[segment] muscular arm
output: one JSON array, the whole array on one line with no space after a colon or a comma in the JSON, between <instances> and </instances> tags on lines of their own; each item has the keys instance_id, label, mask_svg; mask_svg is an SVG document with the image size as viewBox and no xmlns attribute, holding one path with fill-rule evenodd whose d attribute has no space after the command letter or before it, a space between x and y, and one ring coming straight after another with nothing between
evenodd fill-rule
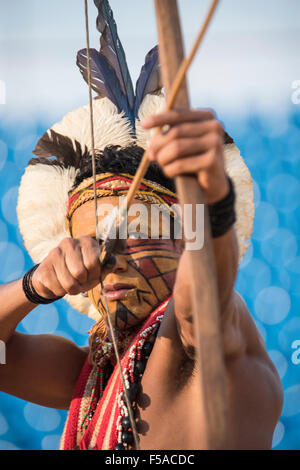
<instances>
[{"instance_id":1,"label":"muscular arm","mask_svg":"<svg viewBox=\"0 0 300 470\"><path fill-rule=\"evenodd\" d=\"M215 260L220 309L223 346L225 356L230 355L230 356L242 353L245 348L245 343L243 335L240 328L239 315L239 303L237 295L234 291L234 285L237 273L238 259L238 249L235 231L232 227L227 233L220 237L213 239L213 249ZM185 348L190 355L193 355L194 341L194 334L192 320L192 310L190 299L186 294L190 289L191 281L188 259L188 255L185 251L181 257L177 274L174 292L175 313L178 325L179 333Z\"/></svg>"},{"instance_id":2,"label":"muscular arm","mask_svg":"<svg viewBox=\"0 0 300 470\"><path fill-rule=\"evenodd\" d=\"M0 289L0 339L6 343L6 364L0 364L0 390L38 404L58 408L68 408L76 381L86 355L86 353L70 341L55 335L32 335L17 333L15 329L18 323L36 306L27 300L22 288L22 280L17 280L6 285L2 285Z\"/></svg>"},{"instance_id":3,"label":"muscular arm","mask_svg":"<svg viewBox=\"0 0 300 470\"><path fill-rule=\"evenodd\" d=\"M231 414L231 418L236 434L236 442L240 431L245 437L245 444L255 447L255 442L259 442L266 448L270 447L270 437L279 418L282 405L282 389L277 372L269 357L245 303L234 290L234 285L238 267L238 247L234 227L223 236L213 239L213 250L215 260L224 356L225 358ZM223 146L224 140L222 126L217 122L213 113L205 110L195 111L183 110L169 112L152 117L142 124L146 128L169 125L169 132L157 135L152 142L150 150L150 159L155 160L161 165L166 175L172 178L184 174L195 174L204 192L204 196L206 204L212 204L222 199L228 191L228 184L225 171ZM180 341L187 355L193 360L194 356L195 340L193 325L190 286L193 281L190 275L187 253L183 252L180 261L175 282L173 311ZM257 418L262 424L262 434L268 425L267 439L257 437ZM197 364L194 364L194 371L197 371Z\"/></svg>"},{"instance_id":4,"label":"muscular arm","mask_svg":"<svg viewBox=\"0 0 300 470\"><path fill-rule=\"evenodd\" d=\"M14 330L20 322L36 305L27 300L22 288L22 279L0 286L0 339L6 343L6 364L0 364L0 390L38 404L50 407L68 409L71 400L75 384L87 354L86 348L80 348L72 342L64 338L53 335L31 335L18 333ZM35 272L33 282L40 295L48 298L70 294L75 294L88 289L99 282L100 269L99 258L99 246L91 237L83 237L77 240L65 239L57 249L53 249Z\"/></svg>"},{"instance_id":5,"label":"muscular arm","mask_svg":"<svg viewBox=\"0 0 300 470\"><path fill-rule=\"evenodd\" d=\"M62 409L68 409L70 404L76 382L87 354L84 350L80 348L74 343L62 337L54 335L31 335L14 332L7 344L6 355L6 365L0 365L0 390L28 401L44 406Z\"/></svg>"},{"instance_id":6,"label":"muscular arm","mask_svg":"<svg viewBox=\"0 0 300 470\"><path fill-rule=\"evenodd\" d=\"M186 174L195 174L203 190L205 203L213 204L223 199L229 191L229 186L225 171L224 154L224 130L211 111L205 110L193 111L189 110L172 111L149 118L141 124L146 128L170 125L170 130L166 133L158 134L153 140L150 147L149 158L158 162L167 176L172 178ZM222 236L213 239L213 249L216 268L218 293L220 309L223 342L225 356L237 354L245 348L244 339L240 328L238 316L239 309L234 292L234 284L238 267L238 247L234 227ZM190 275L187 252L183 252L179 264L174 291L175 313L182 342L185 348L194 348L194 341L192 323L192 309L190 300L191 296L187 295L193 282Z\"/></svg>"},{"instance_id":7,"label":"muscular arm","mask_svg":"<svg viewBox=\"0 0 300 470\"><path fill-rule=\"evenodd\" d=\"M234 283L237 271L237 246L234 229L213 241L213 247L215 258L219 295L222 335L229 409L229 422L231 427L232 449L271 449L273 432L281 414L283 398L281 382L276 369L269 357L262 338L252 318L244 301L234 290ZM193 359L195 346L191 310L186 293L191 281L188 274L186 254L183 254L177 274L174 299L174 313L179 334L182 344L188 356Z\"/></svg>"},{"instance_id":8,"label":"muscular arm","mask_svg":"<svg viewBox=\"0 0 300 470\"><path fill-rule=\"evenodd\" d=\"M281 382L276 369L269 357L262 338L252 318L244 301L233 289L237 268L237 253L234 229L223 236L214 240L213 246L216 262L216 266L219 294L222 335L229 409L229 422L231 427L232 449L270 449L272 444L272 437L276 424L280 417L283 399ZM193 359L195 346L191 310L186 310L186 300L188 296L183 294L183 279L188 279L186 259L183 257L180 262L177 281L174 313L180 338L185 350L189 356Z\"/></svg>"}]
</instances>

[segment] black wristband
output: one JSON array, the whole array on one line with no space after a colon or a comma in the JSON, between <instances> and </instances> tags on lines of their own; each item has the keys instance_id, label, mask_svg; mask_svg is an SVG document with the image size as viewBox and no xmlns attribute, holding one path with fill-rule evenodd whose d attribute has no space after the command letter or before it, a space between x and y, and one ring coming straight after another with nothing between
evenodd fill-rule
<instances>
[{"instance_id":1,"label":"black wristband","mask_svg":"<svg viewBox=\"0 0 300 470\"><path fill-rule=\"evenodd\" d=\"M23 278L22 284L25 295L29 301L35 304L49 304L56 301L57 300L61 299L63 297L56 297L52 299L47 299L39 295L36 291L33 285L32 280L32 276L35 270L38 268L39 264L37 264L27 271Z\"/></svg>"},{"instance_id":2,"label":"black wristband","mask_svg":"<svg viewBox=\"0 0 300 470\"><path fill-rule=\"evenodd\" d=\"M219 237L225 234L232 226L236 220L235 207L234 209L235 199L235 192L233 183L230 177L228 175L227 177L229 185L229 191L227 195L220 201L214 204L208 205L208 210L211 227L212 237L214 238Z\"/></svg>"}]
</instances>

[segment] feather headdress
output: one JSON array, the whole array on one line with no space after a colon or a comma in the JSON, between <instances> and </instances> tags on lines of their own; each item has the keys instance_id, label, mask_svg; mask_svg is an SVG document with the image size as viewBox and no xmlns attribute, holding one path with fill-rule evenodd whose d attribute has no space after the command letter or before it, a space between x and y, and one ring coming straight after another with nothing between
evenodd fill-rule
<instances>
[{"instance_id":1,"label":"feather headdress","mask_svg":"<svg viewBox=\"0 0 300 470\"><path fill-rule=\"evenodd\" d=\"M82 158L91 153L90 121L89 106L84 106L69 113L59 122L53 125L39 140L33 152L38 157L30 160L20 183L17 211L20 230L27 250L35 263L39 263L66 237L70 236L65 224L68 201L68 194L74 183ZM100 151L110 145L118 145L123 148L133 144L146 148L151 140L152 133L143 129L139 123L145 118L163 111L165 104L162 88L157 45L147 54L134 93L124 51L119 38L111 9L107 0L93 0L98 9L97 28L101 34L100 43L100 51L90 49L91 69L91 84L98 97L93 101L94 121L95 149ZM239 242L241 259L248 246L248 242L252 231L254 212L252 180L248 168L232 140L228 139L224 146L226 170L234 182L237 196L236 204L237 220L235 225ZM66 295L66 300L76 309L98 320L100 315L88 299L79 295L74 296ZM87 82L87 50L82 48L77 55L77 66Z\"/></svg>"}]
</instances>

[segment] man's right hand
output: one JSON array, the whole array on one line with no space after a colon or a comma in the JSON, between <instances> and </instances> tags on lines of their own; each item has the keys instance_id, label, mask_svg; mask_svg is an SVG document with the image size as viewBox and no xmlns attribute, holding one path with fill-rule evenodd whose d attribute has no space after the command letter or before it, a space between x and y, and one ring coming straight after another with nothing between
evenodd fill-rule
<instances>
[{"instance_id":1,"label":"man's right hand","mask_svg":"<svg viewBox=\"0 0 300 470\"><path fill-rule=\"evenodd\" d=\"M69 238L65 238L57 247L53 249L41 263L34 273L32 277L33 286L38 294L43 297L49 299L56 297L62 297L67 294L74 295L85 292L93 288L99 283L101 272L101 267L99 259L100 249L99 242L91 237L85 236L77 239Z\"/></svg>"}]
</instances>

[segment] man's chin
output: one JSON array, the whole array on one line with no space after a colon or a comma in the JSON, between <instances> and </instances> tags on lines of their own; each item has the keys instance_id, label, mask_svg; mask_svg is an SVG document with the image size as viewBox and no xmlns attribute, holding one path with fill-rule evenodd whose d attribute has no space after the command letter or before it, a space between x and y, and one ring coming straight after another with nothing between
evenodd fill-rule
<instances>
[{"instance_id":1,"label":"man's chin","mask_svg":"<svg viewBox=\"0 0 300 470\"><path fill-rule=\"evenodd\" d=\"M108 305L109 311L112 321L113 326L118 329L127 329L136 326L144 321L154 309L155 307L148 303L139 300L136 295L134 296L131 295L124 298L111 301L108 301ZM101 296L98 302L98 310L102 315L106 315L105 302L104 298Z\"/></svg>"}]
</instances>

